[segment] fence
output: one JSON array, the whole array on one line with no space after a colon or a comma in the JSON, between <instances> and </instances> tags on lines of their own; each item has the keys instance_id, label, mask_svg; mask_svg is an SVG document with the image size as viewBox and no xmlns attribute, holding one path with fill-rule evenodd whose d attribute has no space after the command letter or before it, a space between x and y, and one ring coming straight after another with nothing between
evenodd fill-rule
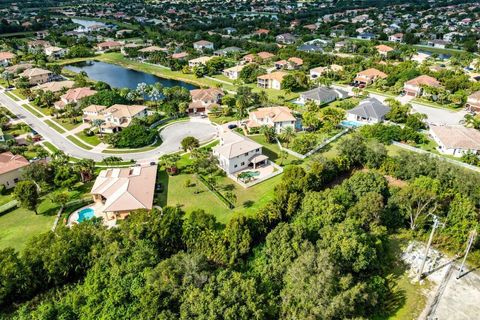
<instances>
[{"instance_id":1,"label":"fence","mask_svg":"<svg viewBox=\"0 0 480 320\"><path fill-rule=\"evenodd\" d=\"M407 145L403 143L395 142L395 141L391 144L413 152L424 154L428 154L431 156L445 161L462 167L473 171L480 172L480 168L463 162L445 157L431 152L414 147Z\"/></svg>"},{"instance_id":2,"label":"fence","mask_svg":"<svg viewBox=\"0 0 480 320\"><path fill-rule=\"evenodd\" d=\"M303 159L304 159L312 155L320 150L329 144L333 142L342 136L350 131L350 129L346 128L332 137L325 140L320 144L305 154L301 154L287 148L282 147L282 146L278 138L275 138L280 150L284 151L298 158Z\"/></svg>"},{"instance_id":3,"label":"fence","mask_svg":"<svg viewBox=\"0 0 480 320\"><path fill-rule=\"evenodd\" d=\"M201 175L197 175L197 176L202 183L215 195L221 200L221 202L225 204L229 209L232 209L236 206L232 203L225 197L212 185L203 177Z\"/></svg>"},{"instance_id":4,"label":"fence","mask_svg":"<svg viewBox=\"0 0 480 320\"><path fill-rule=\"evenodd\" d=\"M228 177L233 180L244 188L248 188L267 180L282 173L284 169L280 166L269 160L269 165L271 165L277 170L261 178L248 183L245 183L241 181L235 176L231 174L228 174Z\"/></svg>"}]
</instances>

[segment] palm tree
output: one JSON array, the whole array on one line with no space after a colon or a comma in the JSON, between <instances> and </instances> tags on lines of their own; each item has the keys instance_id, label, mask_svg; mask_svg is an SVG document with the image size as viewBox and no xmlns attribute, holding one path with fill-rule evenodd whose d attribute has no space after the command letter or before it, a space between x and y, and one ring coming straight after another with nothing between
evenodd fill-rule
<instances>
[{"instance_id":1,"label":"palm tree","mask_svg":"<svg viewBox=\"0 0 480 320\"><path fill-rule=\"evenodd\" d=\"M272 143L275 142L276 134L275 130L273 127L269 127L265 125L260 128L260 132L264 135L265 139L268 143Z\"/></svg>"},{"instance_id":2,"label":"palm tree","mask_svg":"<svg viewBox=\"0 0 480 320\"><path fill-rule=\"evenodd\" d=\"M10 87L10 81L13 80L13 74L7 71L4 71L1 76L2 76L2 80L3 78L6 82L7 80L7 86Z\"/></svg>"},{"instance_id":3,"label":"palm tree","mask_svg":"<svg viewBox=\"0 0 480 320\"><path fill-rule=\"evenodd\" d=\"M83 182L90 181L93 176L93 173L95 164L93 160L89 159L83 159L76 163L76 168L78 171L81 177L81 181Z\"/></svg>"},{"instance_id":4,"label":"palm tree","mask_svg":"<svg viewBox=\"0 0 480 320\"><path fill-rule=\"evenodd\" d=\"M471 114L466 114L464 118L464 122L466 127L472 127L470 128L480 129L480 119L477 117Z\"/></svg>"},{"instance_id":5,"label":"palm tree","mask_svg":"<svg viewBox=\"0 0 480 320\"><path fill-rule=\"evenodd\" d=\"M293 127L286 127L283 131L281 135L281 139L285 142L287 148L292 139L295 137L295 131Z\"/></svg>"},{"instance_id":6,"label":"palm tree","mask_svg":"<svg viewBox=\"0 0 480 320\"><path fill-rule=\"evenodd\" d=\"M97 128L99 133L101 137L102 138L103 138L103 134L101 130L101 127L105 121L101 119L94 119L92 122L92 126Z\"/></svg>"}]
</instances>

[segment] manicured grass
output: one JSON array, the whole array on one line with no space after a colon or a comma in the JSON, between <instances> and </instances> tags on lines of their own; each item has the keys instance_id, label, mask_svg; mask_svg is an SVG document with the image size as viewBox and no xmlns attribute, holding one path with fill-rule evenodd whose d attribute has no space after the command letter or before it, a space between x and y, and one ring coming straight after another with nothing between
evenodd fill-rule
<instances>
[{"instance_id":1,"label":"manicured grass","mask_svg":"<svg viewBox=\"0 0 480 320\"><path fill-rule=\"evenodd\" d=\"M21 89L14 89L13 91L12 89L12 93L19 97L20 98L24 100L25 99L27 98L21 93Z\"/></svg>"},{"instance_id":2,"label":"manicured grass","mask_svg":"<svg viewBox=\"0 0 480 320\"><path fill-rule=\"evenodd\" d=\"M233 121L237 120L238 119L232 116L219 116L209 115L209 120L214 123L219 124L224 124Z\"/></svg>"},{"instance_id":3,"label":"manicured grass","mask_svg":"<svg viewBox=\"0 0 480 320\"><path fill-rule=\"evenodd\" d=\"M46 116L48 116L52 115L52 110L49 108L42 108L37 106L34 102L30 102L30 105L36 110Z\"/></svg>"},{"instance_id":4,"label":"manicured grass","mask_svg":"<svg viewBox=\"0 0 480 320\"><path fill-rule=\"evenodd\" d=\"M66 131L55 123L53 121L49 120L45 120L44 122L48 125L55 130L60 133L65 133Z\"/></svg>"},{"instance_id":5,"label":"manicured grass","mask_svg":"<svg viewBox=\"0 0 480 320\"><path fill-rule=\"evenodd\" d=\"M59 152L59 149L51 143L47 141L44 141L43 144L45 147L53 153L57 152L58 150Z\"/></svg>"},{"instance_id":6,"label":"manicured grass","mask_svg":"<svg viewBox=\"0 0 480 320\"><path fill-rule=\"evenodd\" d=\"M43 116L43 115L32 107L26 104L23 104L22 107L27 110L33 114L37 117L42 118Z\"/></svg>"},{"instance_id":7,"label":"manicured grass","mask_svg":"<svg viewBox=\"0 0 480 320\"><path fill-rule=\"evenodd\" d=\"M164 171L160 171L157 178L158 182L162 183L164 188L163 192L157 195L157 204L161 206L176 206L178 205L187 213L197 209L202 209L211 214L215 215L218 221L225 223L230 219L233 214L232 211L227 208L196 176L188 174L181 174L174 176L170 176ZM185 184L188 179L191 183L191 187L186 187Z\"/></svg>"},{"instance_id":8,"label":"manicured grass","mask_svg":"<svg viewBox=\"0 0 480 320\"><path fill-rule=\"evenodd\" d=\"M95 146L101 143L102 142L98 136L94 134L95 135L90 136L84 135L86 134L82 131L75 134L75 135L83 141L94 146Z\"/></svg>"},{"instance_id":9,"label":"manicured grass","mask_svg":"<svg viewBox=\"0 0 480 320\"><path fill-rule=\"evenodd\" d=\"M79 122L73 123L72 124L71 119L66 119L60 118L62 119L58 119L54 120L56 123L62 126L66 129L70 131L76 128L83 123ZM79 120L78 118L77 120Z\"/></svg>"},{"instance_id":10,"label":"manicured grass","mask_svg":"<svg viewBox=\"0 0 480 320\"><path fill-rule=\"evenodd\" d=\"M37 215L33 212L22 208L18 208L0 216L0 249L11 247L19 251L20 251L24 248L27 241L37 235L50 230L53 224L55 218L54 215Z\"/></svg>"},{"instance_id":11,"label":"manicured grass","mask_svg":"<svg viewBox=\"0 0 480 320\"><path fill-rule=\"evenodd\" d=\"M282 151L280 149L277 143L269 143L265 140L265 136L260 134L260 135L247 136L251 139L264 146L262 150L265 155L269 157L269 159L279 165L287 165L293 163L291 162L298 163L303 161L287 153L287 157L282 159L281 156Z\"/></svg>"},{"instance_id":12,"label":"manicured grass","mask_svg":"<svg viewBox=\"0 0 480 320\"><path fill-rule=\"evenodd\" d=\"M20 99L13 95L9 92L5 92L6 95L15 101L20 101Z\"/></svg>"},{"instance_id":13,"label":"manicured grass","mask_svg":"<svg viewBox=\"0 0 480 320\"><path fill-rule=\"evenodd\" d=\"M81 148L85 149L86 150L90 150L94 148L87 145L82 142L77 138L73 136L67 136L68 141L69 140Z\"/></svg>"}]
</instances>

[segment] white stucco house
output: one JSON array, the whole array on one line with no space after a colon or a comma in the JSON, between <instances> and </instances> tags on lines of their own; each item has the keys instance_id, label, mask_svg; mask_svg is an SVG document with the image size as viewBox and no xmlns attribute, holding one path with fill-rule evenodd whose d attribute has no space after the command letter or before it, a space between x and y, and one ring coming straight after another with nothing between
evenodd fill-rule
<instances>
[{"instance_id":1,"label":"white stucco house","mask_svg":"<svg viewBox=\"0 0 480 320\"><path fill-rule=\"evenodd\" d=\"M362 123L367 124L371 124L383 122L385 119L386 114L390 111L389 107L385 105L375 98L369 98L360 102L358 106L352 109L347 111L347 121L353 121Z\"/></svg>"},{"instance_id":2,"label":"white stucco house","mask_svg":"<svg viewBox=\"0 0 480 320\"><path fill-rule=\"evenodd\" d=\"M249 119L247 123L247 128L250 129L256 128L264 126L273 127L276 133L280 133L286 128L290 127L295 129L295 124L297 120L289 108L285 107L267 107L263 108L259 108L253 111L249 112Z\"/></svg>"},{"instance_id":3,"label":"white stucco house","mask_svg":"<svg viewBox=\"0 0 480 320\"><path fill-rule=\"evenodd\" d=\"M480 150L480 131L473 128L466 128L462 126L431 126L429 133L430 135L438 145L438 151L444 154L460 157L466 153L471 152L475 154L478 154Z\"/></svg>"},{"instance_id":4,"label":"white stucco house","mask_svg":"<svg viewBox=\"0 0 480 320\"><path fill-rule=\"evenodd\" d=\"M268 163L268 157L262 154L262 145L236 133L230 131L220 132L220 143L212 149L213 155L218 159L220 167L228 174L233 174L236 172L249 168L255 169L257 167Z\"/></svg>"}]
</instances>

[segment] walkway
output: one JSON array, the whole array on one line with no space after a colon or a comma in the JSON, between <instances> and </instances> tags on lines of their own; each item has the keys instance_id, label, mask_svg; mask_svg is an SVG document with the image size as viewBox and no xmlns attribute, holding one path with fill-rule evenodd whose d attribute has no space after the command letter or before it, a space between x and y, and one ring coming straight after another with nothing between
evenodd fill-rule
<instances>
[{"instance_id":1,"label":"walkway","mask_svg":"<svg viewBox=\"0 0 480 320\"><path fill-rule=\"evenodd\" d=\"M100 147L90 150L86 150L78 146L46 124L39 118L24 108L17 102L8 97L2 90L0 93L0 103L41 135L48 141L67 154L76 158L87 158L99 162L107 157L114 156L119 157L126 161L131 160L137 161L141 160L148 161L154 161L166 154L176 152L181 150L180 141L187 136L194 136L202 143L214 139L217 135L217 128L209 123L197 121L193 122L181 122L170 125L161 132L163 143L158 147L148 151L109 153L101 153Z\"/></svg>"}]
</instances>

